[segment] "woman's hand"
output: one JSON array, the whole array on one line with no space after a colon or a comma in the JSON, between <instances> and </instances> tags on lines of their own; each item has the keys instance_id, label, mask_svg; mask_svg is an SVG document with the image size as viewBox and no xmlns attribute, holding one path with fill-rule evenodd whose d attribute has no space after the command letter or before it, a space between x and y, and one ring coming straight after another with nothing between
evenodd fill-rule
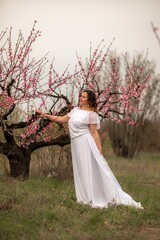
<instances>
[{"instance_id":1,"label":"woman's hand","mask_svg":"<svg viewBox=\"0 0 160 240\"><path fill-rule=\"evenodd\" d=\"M100 145L99 148L98 147L100 154L102 154L102 147Z\"/></svg>"},{"instance_id":2,"label":"woman's hand","mask_svg":"<svg viewBox=\"0 0 160 240\"><path fill-rule=\"evenodd\" d=\"M38 109L37 110L36 108L35 113L41 117L45 117L45 113L44 113Z\"/></svg>"}]
</instances>

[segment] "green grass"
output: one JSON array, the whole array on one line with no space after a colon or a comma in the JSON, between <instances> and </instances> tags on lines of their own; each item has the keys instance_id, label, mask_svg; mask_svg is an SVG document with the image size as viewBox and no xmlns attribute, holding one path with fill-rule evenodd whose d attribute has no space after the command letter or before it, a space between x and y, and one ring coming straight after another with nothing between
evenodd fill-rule
<instances>
[{"instance_id":1,"label":"green grass","mask_svg":"<svg viewBox=\"0 0 160 240\"><path fill-rule=\"evenodd\" d=\"M107 161L124 190L130 194L136 200L142 203L144 210L140 210L129 207L121 206L117 207L113 206L107 209L93 209L88 206L84 206L76 203L73 181L61 181L51 178L36 178L32 177L26 181L22 182L7 178L1 171L0 180L0 239L5 240L134 240L156 240L160 239L160 154L144 154L131 161L121 158L117 158L113 156Z\"/></svg>"}]
</instances>

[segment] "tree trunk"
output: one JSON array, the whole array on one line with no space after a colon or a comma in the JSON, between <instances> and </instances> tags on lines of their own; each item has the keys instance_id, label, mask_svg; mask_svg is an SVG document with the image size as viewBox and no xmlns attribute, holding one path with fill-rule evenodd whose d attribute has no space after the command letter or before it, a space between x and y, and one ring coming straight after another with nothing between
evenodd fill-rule
<instances>
[{"instance_id":1,"label":"tree trunk","mask_svg":"<svg viewBox=\"0 0 160 240\"><path fill-rule=\"evenodd\" d=\"M31 153L27 150L23 150L23 151L19 149L15 149L13 154L8 154L7 156L9 161L10 169L10 176L17 179L24 179L22 180L28 179L29 175L29 170L31 157Z\"/></svg>"},{"instance_id":2,"label":"tree trunk","mask_svg":"<svg viewBox=\"0 0 160 240\"><path fill-rule=\"evenodd\" d=\"M132 159L133 158L138 154L141 149L141 147L142 133L141 135L142 128L141 126L133 127L131 126L127 131L127 127L126 124L119 124L110 121L108 124L109 134L111 141L113 149L117 156L122 156L120 157L128 158Z\"/></svg>"},{"instance_id":3,"label":"tree trunk","mask_svg":"<svg viewBox=\"0 0 160 240\"><path fill-rule=\"evenodd\" d=\"M8 159L9 160L10 172L10 176L13 178L25 180L28 179L29 175L31 157L31 153L37 149L44 147L56 145L63 147L64 146L70 144L70 138L68 134L62 134L56 138L49 140L51 141L46 142L43 140L38 142L34 142L27 147L27 148L17 145L12 136L11 134L11 137L8 133L5 135L8 142L6 140L6 143L0 142L0 153L4 154Z\"/></svg>"}]
</instances>

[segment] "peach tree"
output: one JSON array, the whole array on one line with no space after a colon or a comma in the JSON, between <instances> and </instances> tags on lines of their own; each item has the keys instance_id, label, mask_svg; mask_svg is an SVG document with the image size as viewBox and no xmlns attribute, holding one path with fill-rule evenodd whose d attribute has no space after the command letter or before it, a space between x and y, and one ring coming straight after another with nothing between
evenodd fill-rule
<instances>
[{"instance_id":1,"label":"peach tree","mask_svg":"<svg viewBox=\"0 0 160 240\"><path fill-rule=\"evenodd\" d=\"M112 67L108 72L107 76L103 78L104 67L107 67L107 60L112 42L107 49L103 46L104 40L93 50L90 44L89 56L84 60L77 55L77 63L74 71L70 73L67 67L62 74L58 74L54 67L54 61L50 62L48 60L47 54L38 60L34 59L33 47L38 38L41 36L41 32L35 28L36 22L35 22L27 38L24 38L20 30L15 43L13 40L12 28L2 31L0 35L0 130L2 134L0 136L0 153L5 155L9 161L10 171L10 177L26 179L29 177L29 170L32 152L40 148L53 145L63 146L69 144L70 140L67 126L53 123L46 119L40 119L35 113L35 109L39 108L51 114L63 115L70 111L74 106L78 105L78 101L79 95L83 89L89 88L96 93L98 105L98 112L101 120L108 118L119 123L124 122L130 125L135 125L136 123L132 118L132 113L139 111L137 102L141 101L141 98L146 89L150 74L149 74L138 83L134 79L134 66L132 69L128 66L126 71L127 81L124 82L122 78L117 74L116 70L117 58L112 58ZM15 112L18 117L15 118Z\"/></svg>"}]
</instances>

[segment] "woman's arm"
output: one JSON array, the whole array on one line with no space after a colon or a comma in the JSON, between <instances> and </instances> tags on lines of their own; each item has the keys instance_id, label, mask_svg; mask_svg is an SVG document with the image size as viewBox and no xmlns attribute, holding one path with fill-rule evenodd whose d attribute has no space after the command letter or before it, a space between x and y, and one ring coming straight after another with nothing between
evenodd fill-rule
<instances>
[{"instance_id":1,"label":"woman's arm","mask_svg":"<svg viewBox=\"0 0 160 240\"><path fill-rule=\"evenodd\" d=\"M97 129L97 125L95 124L89 124L89 129L92 136L96 144L98 149L100 152L101 154L102 152L102 148L100 139Z\"/></svg>"},{"instance_id":2,"label":"woman's arm","mask_svg":"<svg viewBox=\"0 0 160 240\"><path fill-rule=\"evenodd\" d=\"M67 123L69 119L68 115L67 114L63 116L57 116L44 113L39 110L34 111L38 114L39 114L39 116L43 118L47 118L51 121L57 122L60 123Z\"/></svg>"}]
</instances>

